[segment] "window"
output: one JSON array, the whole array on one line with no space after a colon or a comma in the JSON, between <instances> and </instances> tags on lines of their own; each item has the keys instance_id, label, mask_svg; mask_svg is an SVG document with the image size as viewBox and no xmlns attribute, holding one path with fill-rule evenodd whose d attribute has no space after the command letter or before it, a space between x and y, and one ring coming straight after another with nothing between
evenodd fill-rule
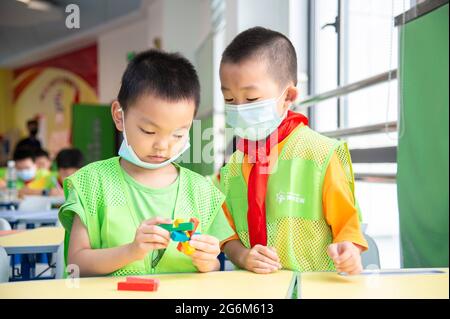
<instances>
[{"instance_id":1,"label":"window","mask_svg":"<svg viewBox=\"0 0 450 319\"><path fill-rule=\"evenodd\" d=\"M394 17L408 10L411 4L409 0L310 0L310 7L310 80L311 95L319 94L384 73L397 68L398 37L397 30L394 26ZM339 97L326 100L312 107L310 111L311 121L315 130L324 132L396 121L398 117L398 91L396 78L386 82ZM397 195L396 183L356 181L356 194L363 214L363 222L367 224L367 234L374 238L380 251L381 268L400 268L400 258ZM346 137L350 150L397 146L397 132L375 134ZM354 171L357 176L371 174L396 177L396 163L354 163Z\"/></svg>"}]
</instances>

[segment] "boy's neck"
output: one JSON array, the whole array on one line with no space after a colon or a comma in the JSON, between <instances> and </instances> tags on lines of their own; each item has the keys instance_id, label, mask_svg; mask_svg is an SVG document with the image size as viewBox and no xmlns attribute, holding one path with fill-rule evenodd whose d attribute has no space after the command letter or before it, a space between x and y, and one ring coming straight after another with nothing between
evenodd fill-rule
<instances>
[{"instance_id":1,"label":"boy's neck","mask_svg":"<svg viewBox=\"0 0 450 319\"><path fill-rule=\"evenodd\" d=\"M167 165L163 167L156 169L146 169L135 165L121 158L120 160L120 164L127 174L140 183L152 188L163 188L168 186L172 184L177 179L178 175L178 169L172 164Z\"/></svg>"}]
</instances>

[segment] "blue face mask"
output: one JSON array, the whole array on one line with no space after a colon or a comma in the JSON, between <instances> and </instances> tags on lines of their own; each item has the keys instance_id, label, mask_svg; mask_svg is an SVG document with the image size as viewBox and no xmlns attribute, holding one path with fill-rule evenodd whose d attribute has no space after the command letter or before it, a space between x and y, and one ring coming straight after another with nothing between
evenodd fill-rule
<instances>
[{"instance_id":1,"label":"blue face mask","mask_svg":"<svg viewBox=\"0 0 450 319\"><path fill-rule=\"evenodd\" d=\"M280 125L287 113L287 111L281 116L278 115L277 108L278 101L284 94L287 88L286 88L278 98L269 99L261 101L250 103L236 105L230 104L225 104L225 115L226 123L234 129L236 135L244 139L255 141L267 138Z\"/></svg>"},{"instance_id":2,"label":"blue face mask","mask_svg":"<svg viewBox=\"0 0 450 319\"><path fill-rule=\"evenodd\" d=\"M142 161L136 154L127 140L125 128L124 113L122 109L123 129L124 127L123 134L124 140L123 140L120 148L118 154L120 156L124 159L133 164L142 168L149 169L157 169L168 165L173 162L181 156L190 146L189 140L188 139L183 149L178 153L169 159L163 162L159 163L150 163Z\"/></svg>"},{"instance_id":3,"label":"blue face mask","mask_svg":"<svg viewBox=\"0 0 450 319\"><path fill-rule=\"evenodd\" d=\"M18 170L17 173L17 177L22 180L26 182L30 181L35 178L36 173L36 169L34 168L29 168L27 169Z\"/></svg>"}]
</instances>

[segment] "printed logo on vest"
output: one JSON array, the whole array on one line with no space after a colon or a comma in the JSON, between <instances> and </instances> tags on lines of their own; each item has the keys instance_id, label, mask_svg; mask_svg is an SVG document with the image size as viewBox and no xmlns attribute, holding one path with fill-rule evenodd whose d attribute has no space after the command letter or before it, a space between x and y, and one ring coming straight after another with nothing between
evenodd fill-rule
<instances>
[{"instance_id":1,"label":"printed logo on vest","mask_svg":"<svg viewBox=\"0 0 450 319\"><path fill-rule=\"evenodd\" d=\"M305 198L300 195L295 193L289 192L283 192L281 191L276 194L276 201L280 204L284 202L285 201L291 201L295 202L299 204L304 204L305 202Z\"/></svg>"}]
</instances>

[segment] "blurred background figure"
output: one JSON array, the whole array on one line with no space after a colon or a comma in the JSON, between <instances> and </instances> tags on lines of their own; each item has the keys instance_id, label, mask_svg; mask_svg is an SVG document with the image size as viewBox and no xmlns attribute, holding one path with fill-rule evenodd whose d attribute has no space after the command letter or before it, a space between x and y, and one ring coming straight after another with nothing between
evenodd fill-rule
<instances>
[{"instance_id":1,"label":"blurred background figure","mask_svg":"<svg viewBox=\"0 0 450 319\"><path fill-rule=\"evenodd\" d=\"M63 187L63 182L65 178L71 175L80 169L84 164L84 157L82 153L79 149L73 148L68 148L60 151L57 155L55 160L58 172L56 179L54 182L55 187L50 191L50 196L64 196Z\"/></svg>"},{"instance_id":2,"label":"blurred background figure","mask_svg":"<svg viewBox=\"0 0 450 319\"><path fill-rule=\"evenodd\" d=\"M17 145L16 146L16 150L26 148L30 149L31 151L36 153L37 151L41 149L41 142L37 139L37 135L39 131L39 125L38 121L35 117L34 119L30 119L27 123L27 128L29 135L29 136L19 141Z\"/></svg>"},{"instance_id":3,"label":"blurred background figure","mask_svg":"<svg viewBox=\"0 0 450 319\"><path fill-rule=\"evenodd\" d=\"M35 152L35 160L37 168L41 170L50 172L52 165L52 161L50 158L49 154L46 150L42 149L40 149Z\"/></svg>"},{"instance_id":4,"label":"blurred background figure","mask_svg":"<svg viewBox=\"0 0 450 319\"><path fill-rule=\"evenodd\" d=\"M36 163L36 155L28 148L17 148L13 156L17 172L17 188L19 191L19 197L23 197L26 195L45 195L46 191L54 187L50 173L44 170L38 169Z\"/></svg>"}]
</instances>

